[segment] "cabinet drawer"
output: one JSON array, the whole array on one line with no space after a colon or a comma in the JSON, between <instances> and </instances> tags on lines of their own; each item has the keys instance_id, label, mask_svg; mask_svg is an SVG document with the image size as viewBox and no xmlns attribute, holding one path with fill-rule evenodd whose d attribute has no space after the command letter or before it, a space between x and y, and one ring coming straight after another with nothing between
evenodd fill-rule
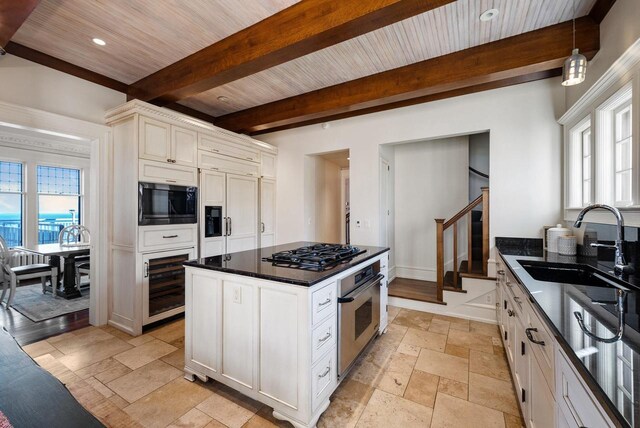
<instances>
[{"instance_id":1,"label":"cabinet drawer","mask_svg":"<svg viewBox=\"0 0 640 428\"><path fill-rule=\"evenodd\" d=\"M317 363L312 369L312 377L311 381L312 387L312 408L314 412L332 392L337 381L337 353L334 346L333 352L330 352Z\"/></svg>"},{"instance_id":2,"label":"cabinet drawer","mask_svg":"<svg viewBox=\"0 0 640 428\"><path fill-rule=\"evenodd\" d=\"M145 160L139 160L139 181L143 182L160 183L174 184L186 186L197 186L197 168L188 167Z\"/></svg>"},{"instance_id":3,"label":"cabinet drawer","mask_svg":"<svg viewBox=\"0 0 640 428\"><path fill-rule=\"evenodd\" d=\"M261 163L261 176L264 178L271 178L275 179L276 177L277 159L276 155L270 153L262 152L260 153Z\"/></svg>"},{"instance_id":4,"label":"cabinet drawer","mask_svg":"<svg viewBox=\"0 0 640 428\"><path fill-rule=\"evenodd\" d=\"M139 251L151 251L168 248L195 246L197 234L196 231L196 225L174 225L170 227L164 226L143 226L139 227Z\"/></svg>"},{"instance_id":5,"label":"cabinet drawer","mask_svg":"<svg viewBox=\"0 0 640 428\"><path fill-rule=\"evenodd\" d=\"M555 338L551 335L543 322L538 317L531 306L529 307L528 324L526 327L532 339L538 342L544 342L544 346L540 343L537 344L527 338L529 346L538 362L541 370L552 392L555 384L554 377L554 358Z\"/></svg>"},{"instance_id":6,"label":"cabinet drawer","mask_svg":"<svg viewBox=\"0 0 640 428\"><path fill-rule=\"evenodd\" d=\"M208 170L231 173L241 175L257 177L259 176L259 165L251 162L214 154L209 154L200 150L198 164L203 170Z\"/></svg>"},{"instance_id":7,"label":"cabinet drawer","mask_svg":"<svg viewBox=\"0 0 640 428\"><path fill-rule=\"evenodd\" d=\"M566 358L561 352L556 352L556 401L560 409L570 426L575 422L576 425L582 427L611 427L613 426L599 410L591 395L583 384Z\"/></svg>"},{"instance_id":8,"label":"cabinet drawer","mask_svg":"<svg viewBox=\"0 0 640 428\"><path fill-rule=\"evenodd\" d=\"M228 156L257 163L260 159L260 154L259 150L249 147L237 144L213 137L205 135L200 135L198 145L201 150L203 150L214 153Z\"/></svg>"},{"instance_id":9,"label":"cabinet drawer","mask_svg":"<svg viewBox=\"0 0 640 428\"><path fill-rule=\"evenodd\" d=\"M336 317L330 317L325 321L313 330L312 337L312 363L315 363L327 350L335 347L336 343L336 325L337 321Z\"/></svg>"},{"instance_id":10,"label":"cabinet drawer","mask_svg":"<svg viewBox=\"0 0 640 428\"><path fill-rule=\"evenodd\" d=\"M335 313L337 308L336 287L336 283L331 284L313 292L312 295L312 323L314 327L321 321L327 317Z\"/></svg>"}]
</instances>

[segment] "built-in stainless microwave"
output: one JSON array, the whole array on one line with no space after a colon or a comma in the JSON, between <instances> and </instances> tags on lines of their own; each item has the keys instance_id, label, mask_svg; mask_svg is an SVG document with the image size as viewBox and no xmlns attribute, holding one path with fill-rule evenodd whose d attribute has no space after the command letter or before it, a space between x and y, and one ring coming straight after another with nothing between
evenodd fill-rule
<instances>
[{"instance_id":1,"label":"built-in stainless microwave","mask_svg":"<svg viewBox=\"0 0 640 428\"><path fill-rule=\"evenodd\" d=\"M138 225L189 224L197 223L197 187L191 187L152 183L146 183L140 182L138 190Z\"/></svg>"}]
</instances>

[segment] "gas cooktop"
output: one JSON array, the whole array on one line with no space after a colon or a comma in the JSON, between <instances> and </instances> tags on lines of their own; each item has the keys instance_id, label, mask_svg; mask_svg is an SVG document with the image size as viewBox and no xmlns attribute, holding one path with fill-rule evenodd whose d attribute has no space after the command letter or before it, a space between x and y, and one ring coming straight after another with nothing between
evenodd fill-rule
<instances>
[{"instance_id":1,"label":"gas cooktop","mask_svg":"<svg viewBox=\"0 0 640 428\"><path fill-rule=\"evenodd\" d=\"M263 258L263 261L271 262L275 266L285 267L318 271L322 271L330 269L341 263L347 262L356 256L367 251L349 245L331 244L314 244L314 245L302 247L296 249L274 253L269 257Z\"/></svg>"}]
</instances>

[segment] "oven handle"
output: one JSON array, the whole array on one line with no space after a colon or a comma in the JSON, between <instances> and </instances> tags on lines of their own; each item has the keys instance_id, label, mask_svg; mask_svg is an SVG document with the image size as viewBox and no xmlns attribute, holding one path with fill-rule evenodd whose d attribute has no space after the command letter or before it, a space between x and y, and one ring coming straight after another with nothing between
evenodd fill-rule
<instances>
[{"instance_id":1,"label":"oven handle","mask_svg":"<svg viewBox=\"0 0 640 428\"><path fill-rule=\"evenodd\" d=\"M357 290L361 290L357 294L352 296L346 297L338 297L338 303L348 303L352 302L374 285L379 282L384 278L384 274L379 274L369 282L365 284L360 286Z\"/></svg>"}]
</instances>

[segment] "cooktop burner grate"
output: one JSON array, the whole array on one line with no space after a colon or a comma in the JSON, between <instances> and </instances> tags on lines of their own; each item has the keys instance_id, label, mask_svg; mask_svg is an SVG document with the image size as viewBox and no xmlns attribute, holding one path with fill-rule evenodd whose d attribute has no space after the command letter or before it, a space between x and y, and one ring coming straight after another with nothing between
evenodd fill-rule
<instances>
[{"instance_id":1,"label":"cooktop burner grate","mask_svg":"<svg viewBox=\"0 0 640 428\"><path fill-rule=\"evenodd\" d=\"M269 257L263 258L263 261L271 262L275 266L285 267L318 271L322 271L330 269L342 263L348 262L354 257L367 251L349 245L331 244L314 244L314 245L302 247L296 249L274 253Z\"/></svg>"}]
</instances>

